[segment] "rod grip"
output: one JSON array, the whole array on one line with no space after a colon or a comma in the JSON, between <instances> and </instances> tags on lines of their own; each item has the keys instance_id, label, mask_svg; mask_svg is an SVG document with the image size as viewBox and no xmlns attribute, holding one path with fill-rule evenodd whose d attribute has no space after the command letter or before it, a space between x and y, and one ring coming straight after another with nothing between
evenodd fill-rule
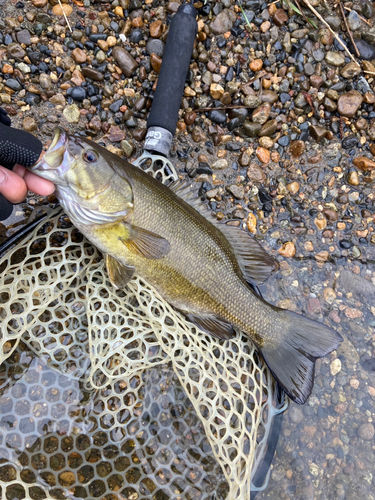
<instances>
[{"instance_id":1,"label":"rod grip","mask_svg":"<svg viewBox=\"0 0 375 500\"><path fill-rule=\"evenodd\" d=\"M179 111L194 44L197 31L196 10L192 4L182 4L172 19L164 53L160 72L151 111L148 118L147 128L156 127L160 127L167 130L173 135L175 134Z\"/></svg>"},{"instance_id":2,"label":"rod grip","mask_svg":"<svg viewBox=\"0 0 375 500\"><path fill-rule=\"evenodd\" d=\"M31 134L25 131L11 128L8 123L4 121L4 115L0 124L0 165L8 169L12 169L16 163L26 167L34 164L38 159L42 150L42 145L41 141ZM11 215L13 208L13 204L6 199L0 192L0 221L6 220Z\"/></svg>"}]
</instances>

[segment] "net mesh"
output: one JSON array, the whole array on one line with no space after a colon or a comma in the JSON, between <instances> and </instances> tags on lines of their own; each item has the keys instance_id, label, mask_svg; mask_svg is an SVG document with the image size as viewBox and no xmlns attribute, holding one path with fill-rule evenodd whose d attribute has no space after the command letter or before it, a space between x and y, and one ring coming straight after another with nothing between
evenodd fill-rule
<instances>
[{"instance_id":1,"label":"net mesh","mask_svg":"<svg viewBox=\"0 0 375 500\"><path fill-rule=\"evenodd\" d=\"M262 458L271 421L275 413L273 381L268 369L257 356L253 346L239 331L231 341L223 342L208 336L165 303L155 290L137 276L122 290L115 290L110 284L101 255L70 223L67 217L55 208L33 232L0 259L0 346L2 386L0 397L1 434L0 459L0 485L9 498L79 498L132 499L144 498L167 499L250 498L253 472ZM161 181L167 182L171 175L160 169L156 171Z\"/></svg>"}]
</instances>

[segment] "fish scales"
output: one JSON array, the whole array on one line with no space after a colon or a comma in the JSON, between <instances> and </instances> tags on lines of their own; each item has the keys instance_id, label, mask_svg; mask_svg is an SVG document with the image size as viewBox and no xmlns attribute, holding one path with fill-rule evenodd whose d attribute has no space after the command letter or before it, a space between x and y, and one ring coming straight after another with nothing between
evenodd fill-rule
<instances>
[{"instance_id":1,"label":"fish scales","mask_svg":"<svg viewBox=\"0 0 375 500\"><path fill-rule=\"evenodd\" d=\"M342 339L337 332L323 324L268 303L252 290L248 283L256 284L272 271L271 259L249 234L242 230L211 222L185 200L186 191L180 186L169 189L141 170L86 139L71 136L58 129L49 150L32 170L57 184L56 194L72 221L83 234L104 253L110 278L114 286L124 286L135 271L158 290L163 298L201 328L211 334L224 339L231 338L234 326L247 334L257 346L271 371L289 396L298 403L303 404L310 394L313 386L315 360L336 349Z\"/></svg>"}]
</instances>

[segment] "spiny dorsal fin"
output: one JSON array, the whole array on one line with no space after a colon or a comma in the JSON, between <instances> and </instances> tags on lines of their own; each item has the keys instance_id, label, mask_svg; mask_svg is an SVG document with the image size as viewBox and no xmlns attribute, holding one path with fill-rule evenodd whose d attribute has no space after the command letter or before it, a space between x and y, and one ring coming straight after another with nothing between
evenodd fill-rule
<instances>
[{"instance_id":1,"label":"spiny dorsal fin","mask_svg":"<svg viewBox=\"0 0 375 500\"><path fill-rule=\"evenodd\" d=\"M232 247L245 278L251 284L256 285L265 282L272 272L278 268L278 264L263 248L251 234L240 228L220 223L213 217L203 201L192 191L190 183L185 180L179 181L173 183L170 187L176 195L183 199L193 208L197 211L224 233Z\"/></svg>"},{"instance_id":2,"label":"spiny dorsal fin","mask_svg":"<svg viewBox=\"0 0 375 500\"><path fill-rule=\"evenodd\" d=\"M269 255L252 235L244 230L237 227L224 224L218 224L217 226L227 238L233 249L236 255L237 259L246 281L255 285L265 282L272 272L278 268L278 263Z\"/></svg>"},{"instance_id":3,"label":"spiny dorsal fin","mask_svg":"<svg viewBox=\"0 0 375 500\"><path fill-rule=\"evenodd\" d=\"M171 184L169 187L174 193L186 202L193 208L210 221L210 222L215 223L215 220L212 216L210 210L206 208L205 202L200 199L192 189L192 185L188 181L184 180L178 180Z\"/></svg>"},{"instance_id":4,"label":"spiny dorsal fin","mask_svg":"<svg viewBox=\"0 0 375 500\"><path fill-rule=\"evenodd\" d=\"M234 330L232 325L226 322L220 318L214 315L201 316L190 313L186 315L186 319L191 322L198 326L202 330L219 339L226 340L232 338L234 335Z\"/></svg>"},{"instance_id":5,"label":"spiny dorsal fin","mask_svg":"<svg viewBox=\"0 0 375 500\"><path fill-rule=\"evenodd\" d=\"M105 262L109 277L112 284L115 288L124 288L126 284L130 281L134 274L135 270L134 266L127 266L119 262L110 255L106 254L105 257Z\"/></svg>"},{"instance_id":6,"label":"spiny dorsal fin","mask_svg":"<svg viewBox=\"0 0 375 500\"><path fill-rule=\"evenodd\" d=\"M122 222L128 232L128 238L120 238L123 244L127 246L132 251L149 259L159 259L164 257L168 254L170 247L169 242L164 238L156 234L141 228L133 226L126 222Z\"/></svg>"}]
</instances>

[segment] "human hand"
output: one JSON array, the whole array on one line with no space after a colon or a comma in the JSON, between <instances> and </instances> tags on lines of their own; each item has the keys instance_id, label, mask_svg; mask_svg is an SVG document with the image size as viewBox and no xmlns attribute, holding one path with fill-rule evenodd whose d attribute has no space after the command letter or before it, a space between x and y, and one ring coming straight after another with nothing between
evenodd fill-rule
<instances>
[{"instance_id":1,"label":"human hand","mask_svg":"<svg viewBox=\"0 0 375 500\"><path fill-rule=\"evenodd\" d=\"M24 167L18 164L14 166L13 170L9 170L1 166L0 167L0 193L3 194L6 199L12 203L19 203L25 199L28 190L32 191L40 195L45 196L52 194L55 189L54 185L51 181L44 179L29 171Z\"/></svg>"}]
</instances>

